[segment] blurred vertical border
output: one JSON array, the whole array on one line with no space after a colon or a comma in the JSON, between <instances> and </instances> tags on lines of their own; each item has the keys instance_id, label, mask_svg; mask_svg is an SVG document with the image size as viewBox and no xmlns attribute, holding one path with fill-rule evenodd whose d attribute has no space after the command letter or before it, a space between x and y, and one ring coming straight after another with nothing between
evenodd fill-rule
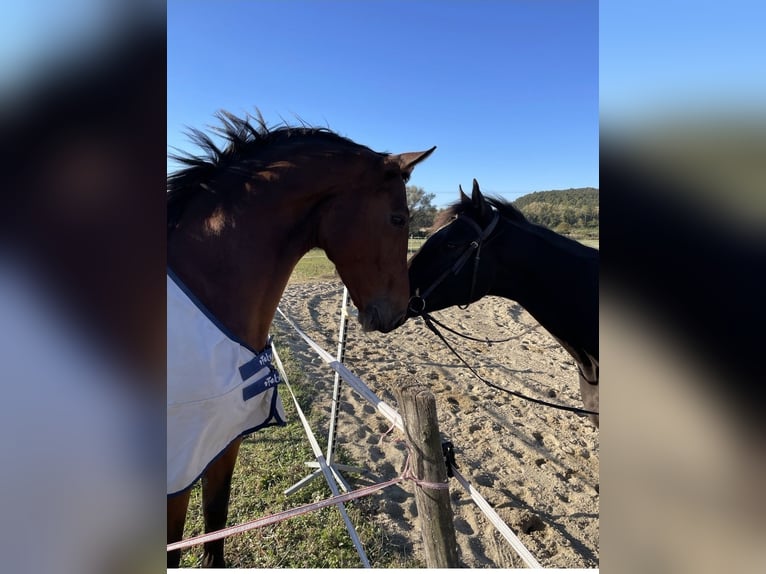
<instances>
[{"instance_id":1,"label":"blurred vertical border","mask_svg":"<svg viewBox=\"0 0 766 574\"><path fill-rule=\"evenodd\" d=\"M0 303L0 376L3 392L0 408L0 550L7 572L155 572L164 568L165 362L165 267L166 43L164 2L74 0L29 2L14 1L4 4L0 40Z\"/></svg>"},{"instance_id":2,"label":"blurred vertical border","mask_svg":"<svg viewBox=\"0 0 766 574\"><path fill-rule=\"evenodd\" d=\"M765 9L756 2L653 2L600 4L600 174L602 279L600 320L603 393L601 400L601 567L608 572L766 572L766 496L764 397L763 337L766 266L766 78L761 57L766 51L766 37L759 32Z\"/></svg>"}]
</instances>

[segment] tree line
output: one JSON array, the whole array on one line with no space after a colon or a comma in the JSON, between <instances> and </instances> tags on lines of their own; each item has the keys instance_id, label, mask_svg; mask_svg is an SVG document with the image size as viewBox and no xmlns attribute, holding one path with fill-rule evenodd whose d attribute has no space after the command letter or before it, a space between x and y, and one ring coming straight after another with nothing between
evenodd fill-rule
<instances>
[{"instance_id":1,"label":"tree line","mask_svg":"<svg viewBox=\"0 0 766 574\"><path fill-rule=\"evenodd\" d=\"M588 187L536 192L520 197L513 202L515 206L521 210L530 221L542 225L559 233L584 237L598 237L599 223L599 189Z\"/></svg>"},{"instance_id":2,"label":"tree line","mask_svg":"<svg viewBox=\"0 0 766 574\"><path fill-rule=\"evenodd\" d=\"M588 187L534 192L516 199L513 203L531 221L549 228L559 233L580 238L598 238L599 224L599 189ZM407 196L411 219L410 224L411 234L415 236L425 236L426 232L432 225L439 211L431 203L435 196L416 186L407 186Z\"/></svg>"}]
</instances>

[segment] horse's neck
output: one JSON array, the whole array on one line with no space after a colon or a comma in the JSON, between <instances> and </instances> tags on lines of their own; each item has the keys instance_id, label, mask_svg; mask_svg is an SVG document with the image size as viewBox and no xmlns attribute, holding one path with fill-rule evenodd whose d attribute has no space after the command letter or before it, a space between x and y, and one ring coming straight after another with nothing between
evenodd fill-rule
<instances>
[{"instance_id":1,"label":"horse's neck","mask_svg":"<svg viewBox=\"0 0 766 574\"><path fill-rule=\"evenodd\" d=\"M598 286L598 263L593 250L541 227L524 236L524 248L514 247L514 238L500 236L494 249L497 265L495 279L488 293L511 299L519 303L580 362L584 353L597 356Z\"/></svg>"},{"instance_id":2,"label":"horse's neck","mask_svg":"<svg viewBox=\"0 0 766 574\"><path fill-rule=\"evenodd\" d=\"M210 237L202 243L189 234L169 241L168 265L211 312L233 333L258 351L265 346L270 326L280 299L295 265L303 253L301 249L286 246L281 250L276 247L281 244L279 238L265 234L254 231L246 237L252 245L239 244L234 248L223 238Z\"/></svg>"},{"instance_id":3,"label":"horse's neck","mask_svg":"<svg viewBox=\"0 0 766 574\"><path fill-rule=\"evenodd\" d=\"M292 163L276 161L261 176L255 190L244 184L251 199L257 194L258 208L251 203L237 215L229 214L220 215L215 207L211 208L211 196L201 196L185 209L183 229L176 229L168 240L168 265L224 325L254 348L259 349L265 344L274 314L294 267L306 252L317 245L316 217L309 216L326 195L335 189L335 171L329 168L326 158L310 158L298 168ZM306 172L319 174L307 184L305 176Z\"/></svg>"}]
</instances>

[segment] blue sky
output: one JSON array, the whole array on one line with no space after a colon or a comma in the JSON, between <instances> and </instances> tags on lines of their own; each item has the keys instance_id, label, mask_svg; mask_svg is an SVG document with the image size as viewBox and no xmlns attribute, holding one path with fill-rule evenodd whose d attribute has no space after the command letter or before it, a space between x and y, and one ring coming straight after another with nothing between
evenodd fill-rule
<instances>
[{"instance_id":1,"label":"blue sky","mask_svg":"<svg viewBox=\"0 0 766 574\"><path fill-rule=\"evenodd\" d=\"M472 178L477 178L484 191L511 199L533 191L598 185L598 2L589 0L484 1L369 0L362 2L334 0L309 1L287 0L169 0L167 6L168 56L168 145L193 150L183 133L186 125L201 128L214 123L213 113L222 108L240 114L259 108L269 123L300 118L312 124L323 125L376 150L396 153L438 147L434 155L417 168L410 183L437 195L433 202L440 207L456 199L458 184L470 188Z\"/></svg>"},{"instance_id":2,"label":"blue sky","mask_svg":"<svg viewBox=\"0 0 766 574\"><path fill-rule=\"evenodd\" d=\"M458 182L467 187L475 176L486 190L512 197L535 190L598 184L597 124L639 126L690 113L705 117L722 112L758 110L762 121L766 96L764 5L760 0L646 0L639 2L580 0L344 0L169 0L167 7L168 55L168 143L187 149L182 126L204 127L220 107L241 113L259 106L270 122L299 115L311 123L323 124L377 150L397 152L439 146L437 152L416 170L412 183L436 194L439 205L454 200ZM163 2L155 0L14 0L5 3L0 29L0 106L50 70L70 70L148 15L163 11Z\"/></svg>"}]
</instances>

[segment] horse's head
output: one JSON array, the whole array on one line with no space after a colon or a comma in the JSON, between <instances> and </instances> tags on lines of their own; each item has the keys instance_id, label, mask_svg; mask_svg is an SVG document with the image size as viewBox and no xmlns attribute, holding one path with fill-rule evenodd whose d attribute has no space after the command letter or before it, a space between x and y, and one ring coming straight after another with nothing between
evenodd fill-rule
<instances>
[{"instance_id":1,"label":"horse's head","mask_svg":"<svg viewBox=\"0 0 766 574\"><path fill-rule=\"evenodd\" d=\"M405 184L415 166L429 156L433 150L395 155L379 153L323 128L287 125L269 128L260 114L241 118L221 111L222 126L213 130L224 137L227 146L220 149L206 133L192 130L192 139L204 150L201 156L183 154L173 157L187 167L168 177L168 264L198 290L215 291L218 299L208 294L208 303L218 315L225 314L230 330L246 333L254 346L262 345L279 299L294 266L308 249L321 246L335 265L359 311L359 318L365 330L390 331L404 322L409 295L406 255L409 221ZM257 253L257 265L242 264ZM250 310L247 316L241 312L243 306Z\"/></svg>"},{"instance_id":2,"label":"horse's head","mask_svg":"<svg viewBox=\"0 0 766 574\"><path fill-rule=\"evenodd\" d=\"M411 300L408 309L408 316L412 317L424 312L429 312L460 304L466 305L487 294L491 281L491 266L480 265L481 257L487 254L480 250L497 225L499 216L482 195L477 182L474 178L471 198L467 197L460 186L460 201L449 208L435 224L436 230L409 261L409 275Z\"/></svg>"},{"instance_id":3,"label":"horse's head","mask_svg":"<svg viewBox=\"0 0 766 574\"><path fill-rule=\"evenodd\" d=\"M354 178L338 180L338 191L320 206L321 211L318 242L335 265L359 312L359 320L365 331L375 330L389 332L405 322L409 296L409 284L407 270L407 251L409 228L409 214L406 196L405 184L416 165L428 157L436 147L426 151L390 155L361 153L354 161L359 161Z\"/></svg>"}]
</instances>

